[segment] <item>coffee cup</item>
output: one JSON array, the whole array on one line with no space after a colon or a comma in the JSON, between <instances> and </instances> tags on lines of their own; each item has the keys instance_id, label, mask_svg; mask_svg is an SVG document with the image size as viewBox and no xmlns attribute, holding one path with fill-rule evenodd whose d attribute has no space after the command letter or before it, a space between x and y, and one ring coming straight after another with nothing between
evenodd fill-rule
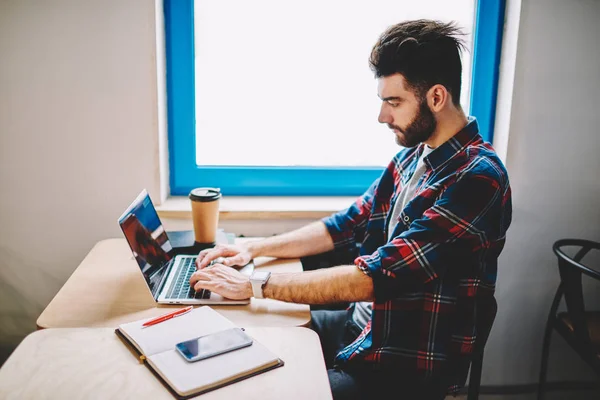
<instances>
[{"instance_id":1,"label":"coffee cup","mask_svg":"<svg viewBox=\"0 0 600 400\"><path fill-rule=\"evenodd\" d=\"M203 187L192 189L189 195L191 202L195 242L205 244L213 244L215 243L219 217L219 204L222 196L219 188Z\"/></svg>"}]
</instances>

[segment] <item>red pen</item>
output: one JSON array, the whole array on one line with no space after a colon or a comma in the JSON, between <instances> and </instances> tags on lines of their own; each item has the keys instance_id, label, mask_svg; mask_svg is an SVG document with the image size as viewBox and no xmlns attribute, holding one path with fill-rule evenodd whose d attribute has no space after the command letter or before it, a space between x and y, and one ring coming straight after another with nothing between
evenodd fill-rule
<instances>
[{"instance_id":1,"label":"red pen","mask_svg":"<svg viewBox=\"0 0 600 400\"><path fill-rule=\"evenodd\" d=\"M165 321L185 314L193 310L193 306L189 306L182 309L177 310L173 312L160 316L143 323L142 327L146 327L154 325Z\"/></svg>"}]
</instances>

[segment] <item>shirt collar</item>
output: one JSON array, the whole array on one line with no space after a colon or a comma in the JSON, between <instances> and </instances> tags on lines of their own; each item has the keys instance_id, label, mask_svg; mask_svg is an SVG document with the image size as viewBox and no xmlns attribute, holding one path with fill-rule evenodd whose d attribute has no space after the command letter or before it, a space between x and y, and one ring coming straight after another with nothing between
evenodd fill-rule
<instances>
[{"instance_id":1,"label":"shirt collar","mask_svg":"<svg viewBox=\"0 0 600 400\"><path fill-rule=\"evenodd\" d=\"M469 117L467 125L460 131L447 141L445 142L424 158L424 162L434 171L438 169L449 160L462 151L467 145L476 140L482 140L479 134L478 124L475 117ZM418 154L421 154L422 150L420 148Z\"/></svg>"}]
</instances>

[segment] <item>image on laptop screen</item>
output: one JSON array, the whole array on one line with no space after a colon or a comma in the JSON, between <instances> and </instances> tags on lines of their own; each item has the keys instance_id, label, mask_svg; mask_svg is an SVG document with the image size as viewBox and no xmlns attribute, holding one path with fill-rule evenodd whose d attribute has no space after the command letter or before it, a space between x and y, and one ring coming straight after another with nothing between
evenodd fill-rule
<instances>
[{"instance_id":1,"label":"image on laptop screen","mask_svg":"<svg viewBox=\"0 0 600 400\"><path fill-rule=\"evenodd\" d=\"M155 287L160 281L166 264L172 257L171 252L172 248L165 230L160 220L147 191L144 189L119 219L119 223L128 243L139 266L152 292L154 293Z\"/></svg>"}]
</instances>

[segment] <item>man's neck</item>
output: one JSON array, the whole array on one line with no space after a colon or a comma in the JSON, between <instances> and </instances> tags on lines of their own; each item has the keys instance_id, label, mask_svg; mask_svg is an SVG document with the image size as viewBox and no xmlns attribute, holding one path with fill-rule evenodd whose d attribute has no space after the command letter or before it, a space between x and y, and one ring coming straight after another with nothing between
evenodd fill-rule
<instances>
[{"instance_id":1,"label":"man's neck","mask_svg":"<svg viewBox=\"0 0 600 400\"><path fill-rule=\"evenodd\" d=\"M432 148L437 148L455 135L467 125L468 120L464 113L461 109L455 110L445 112L445 113L439 116L436 129L430 138L425 143Z\"/></svg>"}]
</instances>

